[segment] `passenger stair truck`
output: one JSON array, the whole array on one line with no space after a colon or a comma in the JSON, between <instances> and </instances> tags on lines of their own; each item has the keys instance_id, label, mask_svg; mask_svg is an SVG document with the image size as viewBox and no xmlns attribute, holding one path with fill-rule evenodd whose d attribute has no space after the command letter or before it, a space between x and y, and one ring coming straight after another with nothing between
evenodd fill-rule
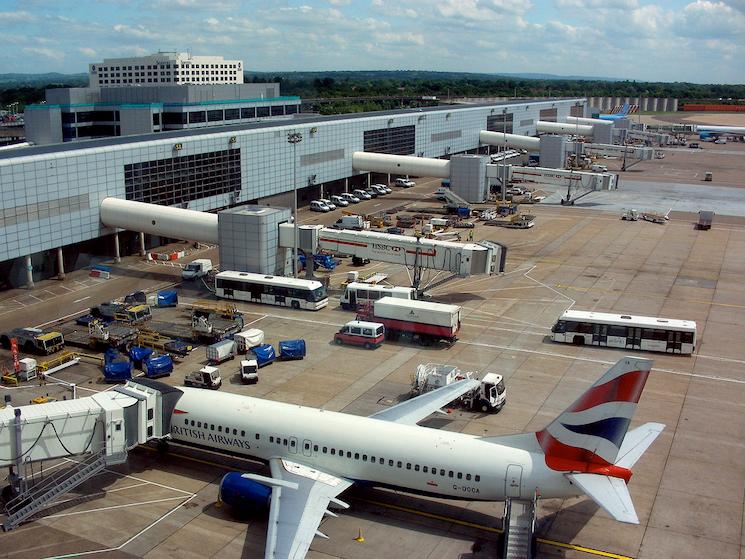
<instances>
[{"instance_id":1,"label":"passenger stair truck","mask_svg":"<svg viewBox=\"0 0 745 559\"><path fill-rule=\"evenodd\" d=\"M500 411L506 402L507 394L502 375L494 373L486 373L481 377L475 372L463 372L457 367L450 365L431 363L419 365L413 376L411 394L412 398L464 379L480 379L480 385L475 389L463 395L458 401L462 405L467 408L487 413Z\"/></svg>"},{"instance_id":2,"label":"passenger stair truck","mask_svg":"<svg viewBox=\"0 0 745 559\"><path fill-rule=\"evenodd\" d=\"M460 328L460 306L413 300L400 299L392 297L384 297L375 301L372 310L369 305L361 309L358 319L367 320L384 324L386 328L386 337L391 340L406 339L417 341L422 345L429 345L442 341L452 344L457 340L457 334Z\"/></svg>"},{"instance_id":3,"label":"passenger stair truck","mask_svg":"<svg viewBox=\"0 0 745 559\"><path fill-rule=\"evenodd\" d=\"M57 499L103 471L107 467L125 462L129 450L152 439L159 439L168 435L171 429L171 416L180 392L169 386L152 380L140 379L85 398L18 407L10 405L0 410L0 467L11 468L10 485L2 490L5 503L5 518L3 529L9 531L33 516L37 515ZM69 463L42 477L38 475L43 461L56 460L69 457Z\"/></svg>"}]
</instances>

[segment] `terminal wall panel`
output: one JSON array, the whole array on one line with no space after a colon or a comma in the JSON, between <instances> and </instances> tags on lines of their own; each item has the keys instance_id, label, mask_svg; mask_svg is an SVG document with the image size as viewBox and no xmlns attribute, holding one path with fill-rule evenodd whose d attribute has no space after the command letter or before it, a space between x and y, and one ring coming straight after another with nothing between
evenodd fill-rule
<instances>
[{"instance_id":1,"label":"terminal wall panel","mask_svg":"<svg viewBox=\"0 0 745 559\"><path fill-rule=\"evenodd\" d=\"M242 206L222 211L218 214L218 231L221 269L268 274L275 274L280 264L278 259L279 239L279 224L290 220L290 210L260 206Z\"/></svg>"}]
</instances>

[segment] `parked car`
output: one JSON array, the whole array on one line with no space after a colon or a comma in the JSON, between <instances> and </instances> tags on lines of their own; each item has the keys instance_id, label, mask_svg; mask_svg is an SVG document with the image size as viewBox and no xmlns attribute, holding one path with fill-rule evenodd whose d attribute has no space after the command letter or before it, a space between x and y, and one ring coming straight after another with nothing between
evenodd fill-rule
<instances>
[{"instance_id":1,"label":"parked car","mask_svg":"<svg viewBox=\"0 0 745 559\"><path fill-rule=\"evenodd\" d=\"M344 193L339 196L351 204L356 204L360 202L360 198L351 193Z\"/></svg>"},{"instance_id":2,"label":"parked car","mask_svg":"<svg viewBox=\"0 0 745 559\"><path fill-rule=\"evenodd\" d=\"M337 207L331 200L327 199L319 199L318 201L323 203L332 211L336 209L337 209Z\"/></svg>"},{"instance_id":3,"label":"parked car","mask_svg":"<svg viewBox=\"0 0 745 559\"><path fill-rule=\"evenodd\" d=\"M371 186L368 190L376 193L376 195L380 196L384 196L388 193L385 189L381 188L377 185L371 185Z\"/></svg>"},{"instance_id":4,"label":"parked car","mask_svg":"<svg viewBox=\"0 0 745 559\"><path fill-rule=\"evenodd\" d=\"M360 189L357 189L353 191L353 193L358 199L363 200L369 200L373 197L369 194L364 190Z\"/></svg>"},{"instance_id":5,"label":"parked car","mask_svg":"<svg viewBox=\"0 0 745 559\"><path fill-rule=\"evenodd\" d=\"M688 147L691 149L699 149L700 147L699 143L697 142L692 142L688 144Z\"/></svg>"},{"instance_id":6,"label":"parked car","mask_svg":"<svg viewBox=\"0 0 745 559\"><path fill-rule=\"evenodd\" d=\"M323 202L318 200L315 200L310 203L310 210L313 211L326 213L332 210Z\"/></svg>"},{"instance_id":7,"label":"parked car","mask_svg":"<svg viewBox=\"0 0 745 559\"><path fill-rule=\"evenodd\" d=\"M414 187L416 184L415 182L409 179L403 178L398 178L394 181L396 186L400 186L406 188Z\"/></svg>"},{"instance_id":8,"label":"parked car","mask_svg":"<svg viewBox=\"0 0 745 559\"><path fill-rule=\"evenodd\" d=\"M392 193L392 189L388 186L383 184L378 183L380 184L376 184L372 185L373 188L377 188L380 191L385 191L386 195Z\"/></svg>"},{"instance_id":9,"label":"parked car","mask_svg":"<svg viewBox=\"0 0 745 559\"><path fill-rule=\"evenodd\" d=\"M334 195L335 196L331 196L330 200L338 207L345 207L349 206L349 201L345 200L342 196Z\"/></svg>"}]
</instances>

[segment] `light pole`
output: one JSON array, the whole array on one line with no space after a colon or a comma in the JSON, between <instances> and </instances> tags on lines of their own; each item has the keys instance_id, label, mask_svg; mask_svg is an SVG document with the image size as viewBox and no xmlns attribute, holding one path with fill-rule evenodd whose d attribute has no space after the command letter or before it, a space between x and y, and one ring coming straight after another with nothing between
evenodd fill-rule
<instances>
[{"instance_id":1,"label":"light pole","mask_svg":"<svg viewBox=\"0 0 745 559\"><path fill-rule=\"evenodd\" d=\"M298 278L298 215L297 185L296 172L296 145L302 141L302 134L294 131L287 134L287 142L293 146L293 221L294 229L293 252L293 277ZM312 260L310 264L312 266Z\"/></svg>"}]
</instances>

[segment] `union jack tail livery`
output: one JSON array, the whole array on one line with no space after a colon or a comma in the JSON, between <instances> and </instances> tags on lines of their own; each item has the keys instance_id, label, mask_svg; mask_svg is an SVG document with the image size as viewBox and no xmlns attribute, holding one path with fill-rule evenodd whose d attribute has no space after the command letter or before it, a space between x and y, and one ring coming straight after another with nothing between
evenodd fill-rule
<instances>
[{"instance_id":1,"label":"union jack tail livery","mask_svg":"<svg viewBox=\"0 0 745 559\"><path fill-rule=\"evenodd\" d=\"M545 456L546 465L551 469L562 472L616 519L624 522L639 523L626 486L631 476L631 468L664 428L662 424L648 423L629 432L628 428L652 366L652 360L624 356L576 401L536 436Z\"/></svg>"}]
</instances>

